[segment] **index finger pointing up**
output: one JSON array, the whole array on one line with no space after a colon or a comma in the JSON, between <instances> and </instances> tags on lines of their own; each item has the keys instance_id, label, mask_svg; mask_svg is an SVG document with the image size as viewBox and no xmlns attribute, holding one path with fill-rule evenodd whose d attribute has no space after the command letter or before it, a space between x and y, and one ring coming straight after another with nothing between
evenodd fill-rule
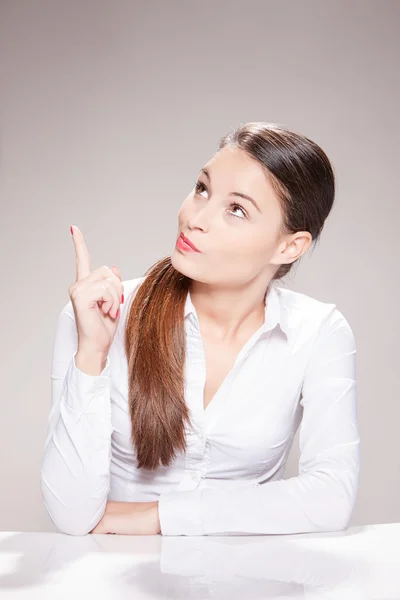
<instances>
[{"instance_id":1,"label":"index finger pointing up","mask_svg":"<svg viewBox=\"0 0 400 600\"><path fill-rule=\"evenodd\" d=\"M71 230L76 256L76 282L86 277L90 274L90 262L91 264L90 256L83 237L82 233L77 226L71 226Z\"/></svg>"}]
</instances>

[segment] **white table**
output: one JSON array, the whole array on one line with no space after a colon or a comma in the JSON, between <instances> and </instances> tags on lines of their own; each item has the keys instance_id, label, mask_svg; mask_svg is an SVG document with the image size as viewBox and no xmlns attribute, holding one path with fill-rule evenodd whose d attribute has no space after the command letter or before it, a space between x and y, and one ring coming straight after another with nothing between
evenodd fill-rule
<instances>
[{"instance_id":1,"label":"white table","mask_svg":"<svg viewBox=\"0 0 400 600\"><path fill-rule=\"evenodd\" d=\"M171 537L167 536L88 535L79 537L56 533L0 532L0 599L56 600L84 598L90 600L196 599L237 600L298 599L383 600L400 600L400 523L354 527L335 533L284 535Z\"/></svg>"}]
</instances>

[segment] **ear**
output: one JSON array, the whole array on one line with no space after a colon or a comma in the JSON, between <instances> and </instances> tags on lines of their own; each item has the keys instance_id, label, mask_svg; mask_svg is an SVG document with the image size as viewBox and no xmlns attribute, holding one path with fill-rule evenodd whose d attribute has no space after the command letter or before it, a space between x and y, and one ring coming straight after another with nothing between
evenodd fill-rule
<instances>
[{"instance_id":1,"label":"ear","mask_svg":"<svg viewBox=\"0 0 400 600\"><path fill-rule=\"evenodd\" d=\"M288 264L295 261L307 252L312 242L312 237L309 232L303 231L305 232L298 232L287 237L285 241L280 244L273 258L270 262L272 264Z\"/></svg>"}]
</instances>

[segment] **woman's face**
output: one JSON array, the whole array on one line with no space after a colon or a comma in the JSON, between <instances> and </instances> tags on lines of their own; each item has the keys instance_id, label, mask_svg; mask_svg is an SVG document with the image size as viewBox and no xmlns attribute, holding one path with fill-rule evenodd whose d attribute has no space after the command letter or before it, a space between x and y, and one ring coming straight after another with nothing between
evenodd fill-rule
<instances>
[{"instance_id":1,"label":"woman's face","mask_svg":"<svg viewBox=\"0 0 400 600\"><path fill-rule=\"evenodd\" d=\"M178 214L178 227L177 240L182 232L201 252L189 252L176 246L171 256L171 262L178 271L194 280L226 287L241 285L263 272L269 280L282 262L279 258L279 251L288 244L283 240L280 229L282 216L278 199L261 166L243 151L237 148L225 147L219 151L211 158L200 172L195 186L183 203ZM234 194L239 193L249 196L255 203Z\"/></svg>"}]
</instances>

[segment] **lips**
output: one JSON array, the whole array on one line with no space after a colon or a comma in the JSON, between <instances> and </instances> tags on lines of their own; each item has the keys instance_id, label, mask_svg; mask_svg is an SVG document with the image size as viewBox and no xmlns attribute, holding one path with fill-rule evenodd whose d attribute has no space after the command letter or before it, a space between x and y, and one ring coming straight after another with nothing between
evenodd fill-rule
<instances>
[{"instance_id":1,"label":"lips","mask_svg":"<svg viewBox=\"0 0 400 600\"><path fill-rule=\"evenodd\" d=\"M200 252L200 251L186 236L182 233L181 232L180 236L186 244L188 244L194 250L198 252Z\"/></svg>"}]
</instances>

